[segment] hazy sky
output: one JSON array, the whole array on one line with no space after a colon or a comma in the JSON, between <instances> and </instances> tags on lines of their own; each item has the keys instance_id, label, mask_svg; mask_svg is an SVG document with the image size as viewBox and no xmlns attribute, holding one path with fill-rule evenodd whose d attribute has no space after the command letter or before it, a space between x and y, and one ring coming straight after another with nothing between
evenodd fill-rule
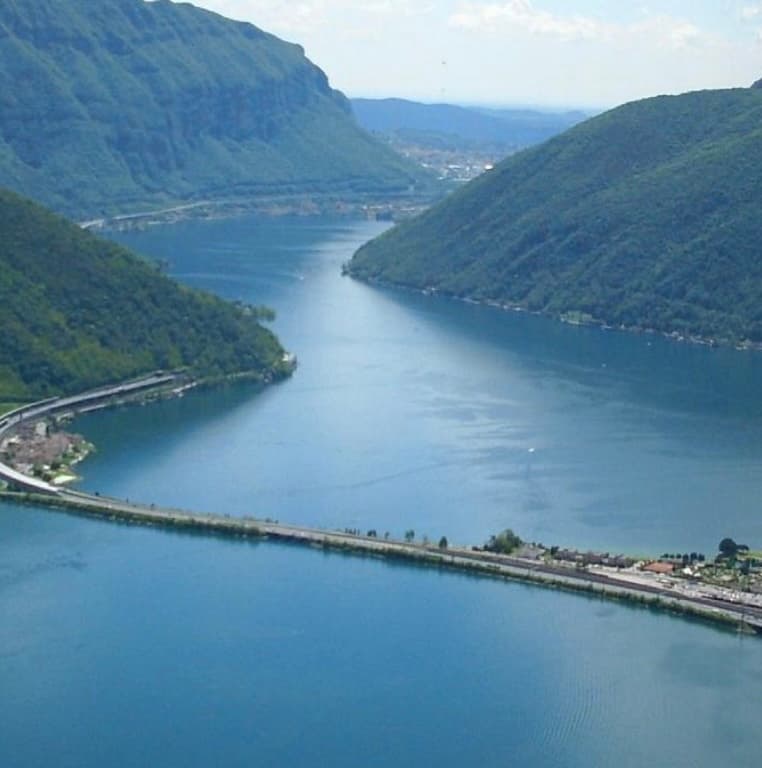
<instances>
[{"instance_id":1,"label":"hazy sky","mask_svg":"<svg viewBox=\"0 0 762 768\"><path fill-rule=\"evenodd\" d=\"M641 97L706 88L745 86L762 77L762 0L525 0L465 1L455 0L193 0L195 4L233 18L247 20L286 39L303 44L310 59L326 71L333 85L353 96L399 96L430 101L608 106Z\"/></svg>"}]
</instances>

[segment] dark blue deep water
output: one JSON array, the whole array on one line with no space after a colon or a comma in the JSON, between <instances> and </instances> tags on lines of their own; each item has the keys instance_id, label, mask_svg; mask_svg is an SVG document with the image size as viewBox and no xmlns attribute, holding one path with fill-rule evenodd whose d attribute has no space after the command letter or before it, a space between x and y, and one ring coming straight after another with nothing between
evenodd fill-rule
<instances>
[{"instance_id":1,"label":"dark blue deep water","mask_svg":"<svg viewBox=\"0 0 762 768\"><path fill-rule=\"evenodd\" d=\"M552 591L272 544L253 544L133 528L4 504L0 509L0 764L1 768L135 766L530 766L754 765L762 749L762 642L662 614ZM154 406L92 414L76 424L100 449L82 468L84 488L146 501L334 527L370 527L476 544L506 525L536 541L631 551L714 550L721 536L762 543L759 501L762 484L762 356L684 346L654 337L602 332L435 298L374 289L339 276L339 265L383 225L320 219L246 220L179 224L120 237L147 255L168 260L177 278L228 297L272 305L279 313L274 328L301 362L294 379L261 393L240 385Z\"/></svg>"}]
</instances>

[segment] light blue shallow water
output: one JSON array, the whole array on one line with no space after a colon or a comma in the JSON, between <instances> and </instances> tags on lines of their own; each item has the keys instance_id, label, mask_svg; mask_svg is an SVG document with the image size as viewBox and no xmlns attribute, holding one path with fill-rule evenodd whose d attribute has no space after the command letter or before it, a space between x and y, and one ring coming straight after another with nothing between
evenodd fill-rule
<instances>
[{"instance_id":1,"label":"light blue shallow water","mask_svg":"<svg viewBox=\"0 0 762 768\"><path fill-rule=\"evenodd\" d=\"M755 765L762 746L759 730L762 642L662 614L535 588L272 544L252 544L133 528L3 504L0 508L0 764L3 768L133 766L461 766ZM414 295L381 292L339 277L336 268L380 225L308 220L189 223L125 238L145 252L170 259L179 278L232 297L272 304L280 312L275 328L302 363L294 379L259 395L244 387L199 394L156 406L96 414L76 423L100 450L83 468L85 487L147 501L326 525L406 529L474 543L504 525L549 542L634 549L712 549L721 535L760 542L760 358L558 325L543 320Z\"/></svg>"}]
</instances>

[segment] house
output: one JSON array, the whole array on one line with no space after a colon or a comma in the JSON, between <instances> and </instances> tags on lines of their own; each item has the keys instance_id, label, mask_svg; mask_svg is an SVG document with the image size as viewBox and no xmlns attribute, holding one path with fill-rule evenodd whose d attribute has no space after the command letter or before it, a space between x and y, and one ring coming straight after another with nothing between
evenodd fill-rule
<instances>
[{"instance_id":1,"label":"house","mask_svg":"<svg viewBox=\"0 0 762 768\"><path fill-rule=\"evenodd\" d=\"M642 567L642 570L648 572L661 575L669 575L673 573L675 569L675 565L673 563L660 561L654 561Z\"/></svg>"}]
</instances>

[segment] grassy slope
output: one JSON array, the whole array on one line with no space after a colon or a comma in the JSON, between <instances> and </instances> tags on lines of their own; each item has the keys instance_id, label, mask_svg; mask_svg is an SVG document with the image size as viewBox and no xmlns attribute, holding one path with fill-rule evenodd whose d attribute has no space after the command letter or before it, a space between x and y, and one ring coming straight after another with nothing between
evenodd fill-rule
<instances>
[{"instance_id":1,"label":"grassy slope","mask_svg":"<svg viewBox=\"0 0 762 768\"><path fill-rule=\"evenodd\" d=\"M76 391L157 369L188 366L200 376L216 376L245 371L257 375L280 375L283 351L273 334L260 326L248 312L213 296L186 288L159 274L156 268L123 248L100 239L12 193L0 190L0 382L0 402L11 402Z\"/></svg>"},{"instance_id":2,"label":"grassy slope","mask_svg":"<svg viewBox=\"0 0 762 768\"><path fill-rule=\"evenodd\" d=\"M421 287L431 286L456 295L505 302L547 313L581 312L607 322L738 340L762 341L762 266L758 250L762 237L762 221L757 212L762 193L762 90L742 89L663 97L630 104L590 120L541 146L515 156L419 218L397 228L360 250L350 266L354 275Z\"/></svg>"},{"instance_id":3,"label":"grassy slope","mask_svg":"<svg viewBox=\"0 0 762 768\"><path fill-rule=\"evenodd\" d=\"M286 43L248 24L234 22L189 5L135 0L5 0L0 6L0 183L69 215L86 216L182 201L277 191L296 192L329 189L394 193L425 179L422 171L370 137L355 124L345 97L331 89L324 74L306 59L300 46Z\"/></svg>"}]
</instances>

